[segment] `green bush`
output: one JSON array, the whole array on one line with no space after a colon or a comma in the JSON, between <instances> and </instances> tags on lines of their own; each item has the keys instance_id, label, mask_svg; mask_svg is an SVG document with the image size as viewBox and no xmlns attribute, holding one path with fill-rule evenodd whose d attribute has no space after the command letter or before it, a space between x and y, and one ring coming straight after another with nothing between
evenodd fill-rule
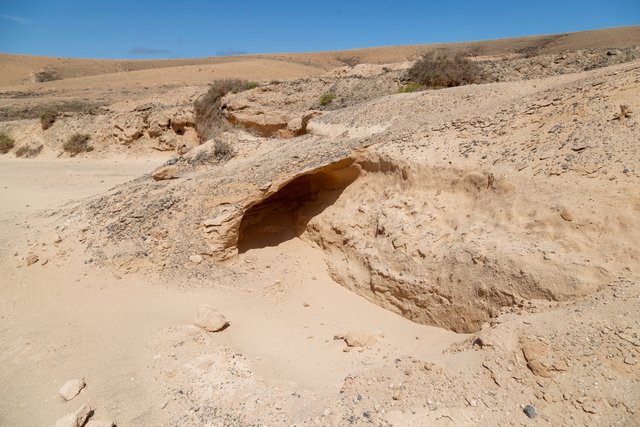
<instances>
[{"instance_id":1,"label":"green bush","mask_svg":"<svg viewBox=\"0 0 640 427\"><path fill-rule=\"evenodd\" d=\"M7 153L14 147L15 143L14 139L12 138L4 132L0 132L0 152L1 154L5 154Z\"/></svg>"},{"instance_id":2,"label":"green bush","mask_svg":"<svg viewBox=\"0 0 640 427\"><path fill-rule=\"evenodd\" d=\"M50 109L49 109L42 111L39 115L40 122L41 124L42 130L45 130L51 127L55 121L57 116L57 113Z\"/></svg>"},{"instance_id":3,"label":"green bush","mask_svg":"<svg viewBox=\"0 0 640 427\"><path fill-rule=\"evenodd\" d=\"M242 86L242 91L249 90L259 87L259 83L254 81L245 81Z\"/></svg>"},{"instance_id":4,"label":"green bush","mask_svg":"<svg viewBox=\"0 0 640 427\"><path fill-rule=\"evenodd\" d=\"M423 88L425 87L418 83L414 82L410 82L398 88L397 93L407 93L419 91L425 89Z\"/></svg>"},{"instance_id":5,"label":"green bush","mask_svg":"<svg viewBox=\"0 0 640 427\"><path fill-rule=\"evenodd\" d=\"M90 135L88 134L75 133L67 140L63 146L63 150L68 153L73 157L78 154L85 152L93 151L93 147L89 145Z\"/></svg>"},{"instance_id":6,"label":"green bush","mask_svg":"<svg viewBox=\"0 0 640 427\"><path fill-rule=\"evenodd\" d=\"M320 101L319 101L321 106L326 106L330 104L336 97L335 93L327 92L320 97Z\"/></svg>"},{"instance_id":7,"label":"green bush","mask_svg":"<svg viewBox=\"0 0 640 427\"><path fill-rule=\"evenodd\" d=\"M454 57L435 55L425 55L410 68L407 71L405 78L409 81L430 88L441 88L465 85L473 83L477 83L481 81L481 71L478 65L462 55L452 56Z\"/></svg>"}]
</instances>

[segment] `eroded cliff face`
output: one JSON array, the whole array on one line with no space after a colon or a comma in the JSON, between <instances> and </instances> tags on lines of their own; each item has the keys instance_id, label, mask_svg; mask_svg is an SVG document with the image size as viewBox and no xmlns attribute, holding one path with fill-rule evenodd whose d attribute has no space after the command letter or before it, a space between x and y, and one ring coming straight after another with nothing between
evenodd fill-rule
<instances>
[{"instance_id":1,"label":"eroded cliff face","mask_svg":"<svg viewBox=\"0 0 640 427\"><path fill-rule=\"evenodd\" d=\"M484 85L385 97L313 118L308 126L312 133L289 139L265 139L236 129L220 137L236 151L232 159L216 157L215 140L199 146L175 161L176 179L155 182L148 175L97 199L71 214L74 222L92 224L83 234L96 259L130 268L181 272L190 255L199 254L206 261L186 270L216 276L233 270L238 254L298 237L322 248L332 277L351 290L414 321L462 332L476 331L506 308L526 306L532 300L564 301L591 294L619 275L637 274L638 254L631 243L640 238L637 222L640 204L637 191L638 125L636 115L620 115L622 104L629 111L638 111L637 62L583 74L538 81Z\"/></svg>"}]
</instances>

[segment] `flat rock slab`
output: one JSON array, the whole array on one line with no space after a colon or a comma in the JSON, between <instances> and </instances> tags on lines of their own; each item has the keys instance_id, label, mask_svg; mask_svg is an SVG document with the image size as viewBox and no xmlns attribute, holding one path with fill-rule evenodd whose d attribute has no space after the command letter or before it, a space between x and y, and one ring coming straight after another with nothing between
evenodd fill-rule
<instances>
[{"instance_id":1,"label":"flat rock slab","mask_svg":"<svg viewBox=\"0 0 640 427\"><path fill-rule=\"evenodd\" d=\"M111 421L101 420L95 420L91 419L83 426L86 427L114 427L115 423Z\"/></svg>"},{"instance_id":2,"label":"flat rock slab","mask_svg":"<svg viewBox=\"0 0 640 427\"><path fill-rule=\"evenodd\" d=\"M86 404L74 412L68 414L61 418L56 422L55 427L82 427L84 426L92 411L90 405Z\"/></svg>"},{"instance_id":3,"label":"flat rock slab","mask_svg":"<svg viewBox=\"0 0 640 427\"><path fill-rule=\"evenodd\" d=\"M59 394L67 401L72 399L79 394L81 390L85 387L86 384L83 379L74 379L66 382L59 391Z\"/></svg>"},{"instance_id":4,"label":"flat rock slab","mask_svg":"<svg viewBox=\"0 0 640 427\"><path fill-rule=\"evenodd\" d=\"M177 174L177 166L173 165L162 167L153 172L152 177L155 181L172 179L176 178Z\"/></svg>"}]
</instances>

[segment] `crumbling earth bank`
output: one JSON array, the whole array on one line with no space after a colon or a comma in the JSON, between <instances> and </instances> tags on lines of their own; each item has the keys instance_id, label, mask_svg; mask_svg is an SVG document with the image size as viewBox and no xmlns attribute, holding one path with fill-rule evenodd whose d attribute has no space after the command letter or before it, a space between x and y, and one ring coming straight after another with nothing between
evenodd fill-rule
<instances>
[{"instance_id":1,"label":"crumbling earth bank","mask_svg":"<svg viewBox=\"0 0 640 427\"><path fill-rule=\"evenodd\" d=\"M206 259L195 270L216 271L224 260L230 269L239 252L277 243L298 235L324 249L332 276L348 288L415 321L461 332L477 331L506 307L523 307L530 300L565 301L594 293L616 277L636 274L638 257L632 243L639 237L636 162L639 157L637 117L620 117L620 104L630 111L640 111L637 94L638 62L544 81L493 84L387 97L323 115L310 121L319 132L287 140L262 139L240 132L225 135L240 152L227 163L206 154L214 150L212 141L177 160L175 179L154 182L147 176L96 200L74 214L93 224L88 242L100 261L169 272L182 267L194 253ZM332 129L348 129L338 136Z\"/></svg>"}]
</instances>

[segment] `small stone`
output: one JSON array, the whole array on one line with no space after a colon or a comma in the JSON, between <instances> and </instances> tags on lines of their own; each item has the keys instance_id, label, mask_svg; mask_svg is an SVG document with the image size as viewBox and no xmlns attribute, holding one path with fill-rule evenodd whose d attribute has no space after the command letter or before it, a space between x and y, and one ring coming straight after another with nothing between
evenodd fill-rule
<instances>
[{"instance_id":1,"label":"small stone","mask_svg":"<svg viewBox=\"0 0 640 427\"><path fill-rule=\"evenodd\" d=\"M39 258L37 255L29 255L26 259L26 265L29 266L30 266L38 262Z\"/></svg>"},{"instance_id":2,"label":"small stone","mask_svg":"<svg viewBox=\"0 0 640 427\"><path fill-rule=\"evenodd\" d=\"M565 207L563 207L560 212L560 216L565 220L568 221L573 221L574 218L570 211Z\"/></svg>"},{"instance_id":3,"label":"small stone","mask_svg":"<svg viewBox=\"0 0 640 427\"><path fill-rule=\"evenodd\" d=\"M538 415L536 409L531 405L526 405L523 409L523 410L527 417L531 418L535 418Z\"/></svg>"},{"instance_id":4,"label":"small stone","mask_svg":"<svg viewBox=\"0 0 640 427\"><path fill-rule=\"evenodd\" d=\"M634 356L629 355L625 357L624 362L626 364L631 365L635 365L637 362Z\"/></svg>"},{"instance_id":5,"label":"small stone","mask_svg":"<svg viewBox=\"0 0 640 427\"><path fill-rule=\"evenodd\" d=\"M561 125L558 124L549 129L548 133L554 133L558 132L561 128Z\"/></svg>"},{"instance_id":6,"label":"small stone","mask_svg":"<svg viewBox=\"0 0 640 427\"><path fill-rule=\"evenodd\" d=\"M303 303L303 307L307 308L310 307L310 304L306 303Z\"/></svg>"},{"instance_id":7,"label":"small stone","mask_svg":"<svg viewBox=\"0 0 640 427\"><path fill-rule=\"evenodd\" d=\"M203 329L210 332L217 332L223 329L231 323L220 313L216 309L209 305L203 305L196 310L194 316L194 324Z\"/></svg>"},{"instance_id":8,"label":"small stone","mask_svg":"<svg viewBox=\"0 0 640 427\"><path fill-rule=\"evenodd\" d=\"M178 162L178 158L176 157L167 160L166 165L169 166L176 164Z\"/></svg>"},{"instance_id":9,"label":"small stone","mask_svg":"<svg viewBox=\"0 0 640 427\"><path fill-rule=\"evenodd\" d=\"M50 259L46 258L41 261L41 265L44 266L50 261L48 260Z\"/></svg>"},{"instance_id":10,"label":"small stone","mask_svg":"<svg viewBox=\"0 0 640 427\"><path fill-rule=\"evenodd\" d=\"M55 427L80 427L84 426L92 411L90 405L86 404L74 412L68 414L61 418L56 422Z\"/></svg>"},{"instance_id":11,"label":"small stone","mask_svg":"<svg viewBox=\"0 0 640 427\"><path fill-rule=\"evenodd\" d=\"M161 180L165 180L172 179L176 178L177 172L177 167L173 165L162 167L158 169L152 174L152 178L157 181Z\"/></svg>"},{"instance_id":12,"label":"small stone","mask_svg":"<svg viewBox=\"0 0 640 427\"><path fill-rule=\"evenodd\" d=\"M83 379L74 379L66 382L59 391L59 394L67 401L72 399L79 394L82 389L86 386L86 384Z\"/></svg>"},{"instance_id":13,"label":"small stone","mask_svg":"<svg viewBox=\"0 0 640 427\"><path fill-rule=\"evenodd\" d=\"M196 254L189 256L189 260L193 263L198 264L202 263L203 259L204 258L200 255Z\"/></svg>"}]
</instances>

